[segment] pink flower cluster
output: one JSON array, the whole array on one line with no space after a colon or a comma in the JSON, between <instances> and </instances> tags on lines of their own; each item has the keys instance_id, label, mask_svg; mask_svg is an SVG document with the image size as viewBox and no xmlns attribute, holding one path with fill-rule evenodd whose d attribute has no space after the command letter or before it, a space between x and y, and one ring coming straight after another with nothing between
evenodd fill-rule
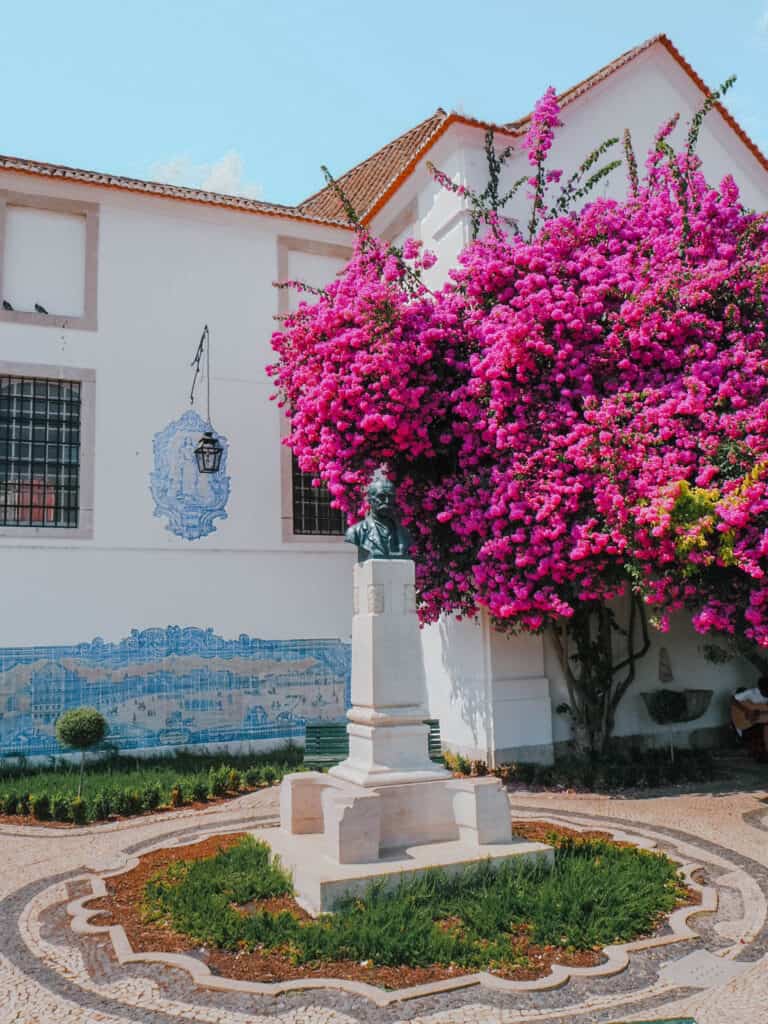
<instances>
[{"instance_id":1,"label":"pink flower cluster","mask_svg":"<svg viewBox=\"0 0 768 1024\"><path fill-rule=\"evenodd\" d=\"M665 620L672 609L689 609L697 629L739 632L768 647L768 230L766 220L744 210L731 177L711 188L688 155L661 158L655 150L637 194L621 202L601 198L575 213L544 222L532 241L493 233L466 248L446 285L435 295L409 285L404 260L363 234L351 262L314 305L302 304L272 338L278 361L270 370L292 424L288 441L304 468L326 481L338 506L357 515L367 478L382 462L396 481L404 520L414 533L422 617L428 622L446 610L469 615L482 605L495 617L531 630L573 612L578 602L609 599L634 584ZM525 145L538 162L550 147L557 116L549 91L537 108ZM403 255L419 266L419 246L407 244Z\"/></svg>"},{"instance_id":2,"label":"pink flower cluster","mask_svg":"<svg viewBox=\"0 0 768 1024\"><path fill-rule=\"evenodd\" d=\"M535 106L530 121L530 125L523 141L523 147L528 155L528 160L531 165L536 167L545 161L552 145L556 128L562 126L559 116L560 110L556 94L554 88L550 86Z\"/></svg>"}]
</instances>

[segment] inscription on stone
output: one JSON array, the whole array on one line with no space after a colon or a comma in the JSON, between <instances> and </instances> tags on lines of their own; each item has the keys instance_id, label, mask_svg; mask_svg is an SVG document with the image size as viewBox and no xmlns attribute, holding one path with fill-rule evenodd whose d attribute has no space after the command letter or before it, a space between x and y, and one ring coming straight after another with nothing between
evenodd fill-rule
<instances>
[{"instance_id":1,"label":"inscription on stone","mask_svg":"<svg viewBox=\"0 0 768 1024\"><path fill-rule=\"evenodd\" d=\"M383 585L373 584L368 586L368 612L374 614L380 614L384 612L385 606L385 597Z\"/></svg>"}]
</instances>

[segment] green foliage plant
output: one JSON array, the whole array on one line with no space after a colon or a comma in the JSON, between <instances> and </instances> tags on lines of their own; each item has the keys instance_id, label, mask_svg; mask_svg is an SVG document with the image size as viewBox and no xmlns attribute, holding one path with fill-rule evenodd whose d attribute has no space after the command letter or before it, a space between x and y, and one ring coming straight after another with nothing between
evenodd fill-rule
<instances>
[{"instance_id":1,"label":"green foliage plant","mask_svg":"<svg viewBox=\"0 0 768 1024\"><path fill-rule=\"evenodd\" d=\"M65 711L57 720L55 726L56 738L61 745L79 750L81 754L81 766L77 797L81 796L86 751L98 745L106 736L108 729L106 718L95 708L85 706Z\"/></svg>"},{"instance_id":2,"label":"green foliage plant","mask_svg":"<svg viewBox=\"0 0 768 1024\"><path fill-rule=\"evenodd\" d=\"M124 817L152 811L172 804L172 790L178 785L186 800L204 801L211 795L221 798L234 791L231 786L254 788L266 781L279 781L286 772L300 770L303 753L302 748L292 743L278 749L254 754L220 755L183 751L170 756L141 759L113 754L85 766L81 788L79 783L80 767L62 759L45 765L31 765L22 759L15 759L12 763L0 761L0 813L11 816L27 815L40 796L46 796L51 815L57 821L54 805L57 800L63 820L74 820L74 800L79 800L78 809L82 824L106 820L115 814Z\"/></svg>"},{"instance_id":3,"label":"green foliage plant","mask_svg":"<svg viewBox=\"0 0 768 1024\"><path fill-rule=\"evenodd\" d=\"M72 820L72 802L68 796L56 793L51 800L51 816L55 821L65 823Z\"/></svg>"},{"instance_id":4,"label":"green foliage plant","mask_svg":"<svg viewBox=\"0 0 768 1024\"><path fill-rule=\"evenodd\" d=\"M31 808L32 816L38 820L45 821L50 819L51 815L51 803L47 794L41 794L31 798Z\"/></svg>"},{"instance_id":5,"label":"green foliage plant","mask_svg":"<svg viewBox=\"0 0 768 1024\"><path fill-rule=\"evenodd\" d=\"M72 821L77 826L84 826L87 822L87 803L80 797L75 797L71 802Z\"/></svg>"},{"instance_id":6,"label":"green foliage plant","mask_svg":"<svg viewBox=\"0 0 768 1024\"><path fill-rule=\"evenodd\" d=\"M211 947L234 951L259 947L287 952L295 963L369 959L375 965L406 966L452 965L472 969L526 966L513 940L523 927L534 943L583 950L633 939L654 930L661 917L685 900L685 889L675 865L663 855L601 841L556 837L554 866L533 863L492 865L485 863L451 877L438 869L390 888L374 883L363 896L346 898L333 915L324 915L312 921L300 921L288 911L272 912L256 908L244 913L238 908L257 900L292 893L291 879L264 843L247 836L230 849L192 863L180 859L150 879L145 888L143 910L146 920L169 920L174 930Z\"/></svg>"}]
</instances>

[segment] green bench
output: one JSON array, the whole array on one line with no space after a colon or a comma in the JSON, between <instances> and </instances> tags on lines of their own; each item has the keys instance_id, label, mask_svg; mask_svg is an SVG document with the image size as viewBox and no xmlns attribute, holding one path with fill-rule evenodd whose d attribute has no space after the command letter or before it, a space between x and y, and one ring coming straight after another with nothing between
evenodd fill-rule
<instances>
[{"instance_id":1,"label":"green bench","mask_svg":"<svg viewBox=\"0 0 768 1024\"><path fill-rule=\"evenodd\" d=\"M329 768L343 761L349 755L349 741L346 722L321 722L307 725L304 752L304 767L312 769L322 769ZM428 749L430 759L436 763L442 763L443 759L439 720L431 719L424 721L429 726Z\"/></svg>"}]
</instances>

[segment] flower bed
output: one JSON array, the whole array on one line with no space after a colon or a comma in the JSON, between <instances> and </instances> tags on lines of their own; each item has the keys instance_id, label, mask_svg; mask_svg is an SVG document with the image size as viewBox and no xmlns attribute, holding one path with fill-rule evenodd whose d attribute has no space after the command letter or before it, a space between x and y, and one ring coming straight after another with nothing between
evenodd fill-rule
<instances>
[{"instance_id":1,"label":"flower bed","mask_svg":"<svg viewBox=\"0 0 768 1024\"><path fill-rule=\"evenodd\" d=\"M100 821L228 798L279 781L287 772L300 770L303 752L301 747L289 745L264 754L229 757L183 753L176 756L143 760L115 757L86 767L82 797L77 797L79 767L67 763L46 768L0 766L0 817L14 822L27 821L80 825Z\"/></svg>"},{"instance_id":2,"label":"flower bed","mask_svg":"<svg viewBox=\"0 0 768 1024\"><path fill-rule=\"evenodd\" d=\"M187 848L158 850L145 856L134 870L107 880L108 896L97 905L124 927L133 950L197 951L214 973L261 982L312 977L356 978L386 987L402 987L482 969L519 980L547 974L553 962L587 967L602 962L601 946L652 932L668 912L691 899L673 863L662 855L611 842L603 834L582 835L536 822L515 825L516 833L544 837L557 849L554 869L528 865L477 868L449 878L438 870L389 892L374 885L363 898L351 899L334 914L312 919L293 901L290 880L264 844L244 835L217 837Z\"/></svg>"}]
</instances>

